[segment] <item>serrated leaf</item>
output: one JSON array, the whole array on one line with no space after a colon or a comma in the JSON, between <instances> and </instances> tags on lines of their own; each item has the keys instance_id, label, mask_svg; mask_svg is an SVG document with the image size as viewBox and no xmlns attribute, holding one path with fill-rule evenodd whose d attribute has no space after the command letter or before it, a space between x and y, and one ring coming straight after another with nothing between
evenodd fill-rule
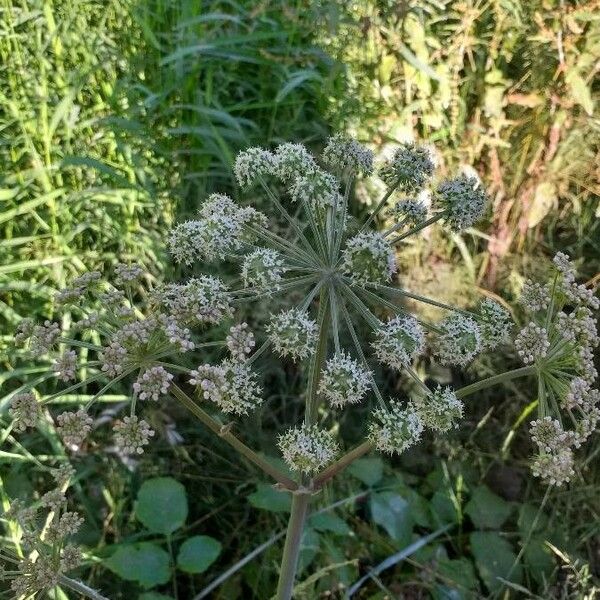
<instances>
[{"instance_id":1,"label":"serrated leaf","mask_svg":"<svg viewBox=\"0 0 600 600\"><path fill-rule=\"evenodd\" d=\"M503 499L492 492L484 484L474 489L471 498L465 507L464 512L469 515L473 523L477 528L484 529L499 529L509 516L512 511L511 505Z\"/></svg>"},{"instance_id":2,"label":"serrated leaf","mask_svg":"<svg viewBox=\"0 0 600 600\"><path fill-rule=\"evenodd\" d=\"M371 488L380 481L383 475L383 461L379 458L362 458L357 460L348 467L347 472Z\"/></svg>"},{"instance_id":3,"label":"serrated leaf","mask_svg":"<svg viewBox=\"0 0 600 600\"><path fill-rule=\"evenodd\" d=\"M410 541L413 528L413 519L411 515L409 503L403 498L394 492L383 492L372 495L370 503L371 516L374 522L384 528L390 537L401 545L407 545Z\"/></svg>"},{"instance_id":4,"label":"serrated leaf","mask_svg":"<svg viewBox=\"0 0 600 600\"><path fill-rule=\"evenodd\" d=\"M289 512L291 509L291 497L289 493L284 492L277 490L272 486L267 484L258 484L256 491L248 496L248 500L254 507L273 512Z\"/></svg>"},{"instance_id":5,"label":"serrated leaf","mask_svg":"<svg viewBox=\"0 0 600 600\"><path fill-rule=\"evenodd\" d=\"M186 540L181 546L177 558L177 567L188 573L198 574L204 572L218 557L221 552L222 547L220 542L213 538L208 536L195 536Z\"/></svg>"},{"instance_id":6,"label":"serrated leaf","mask_svg":"<svg viewBox=\"0 0 600 600\"><path fill-rule=\"evenodd\" d=\"M171 477L162 477L148 480L142 485L138 493L135 510L137 518L152 532L170 535L184 524L188 513L188 507L185 489L181 483Z\"/></svg>"},{"instance_id":7,"label":"serrated leaf","mask_svg":"<svg viewBox=\"0 0 600 600\"><path fill-rule=\"evenodd\" d=\"M520 583L522 579L522 568L519 563L515 564L516 555L513 551L511 544L495 532L475 532L470 535L471 550L476 562L477 568L482 579L490 592L494 592L503 586L502 582L497 578L502 578L514 583Z\"/></svg>"},{"instance_id":8,"label":"serrated leaf","mask_svg":"<svg viewBox=\"0 0 600 600\"><path fill-rule=\"evenodd\" d=\"M168 553L158 546L152 543L142 543L140 544L123 546L102 563L108 568L124 580L138 582L143 588L149 588L169 582L171 575Z\"/></svg>"}]
</instances>

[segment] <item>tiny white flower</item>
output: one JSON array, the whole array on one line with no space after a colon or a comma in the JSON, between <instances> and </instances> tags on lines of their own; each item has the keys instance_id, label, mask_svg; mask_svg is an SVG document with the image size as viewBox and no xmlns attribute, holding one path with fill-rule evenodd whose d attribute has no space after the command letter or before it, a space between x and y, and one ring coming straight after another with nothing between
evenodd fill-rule
<instances>
[{"instance_id":1,"label":"tiny white flower","mask_svg":"<svg viewBox=\"0 0 600 600\"><path fill-rule=\"evenodd\" d=\"M318 391L332 406L340 408L346 405L359 403L364 397L370 388L372 374L357 361L342 351L327 361L323 370L320 381Z\"/></svg>"},{"instance_id":2,"label":"tiny white flower","mask_svg":"<svg viewBox=\"0 0 600 600\"><path fill-rule=\"evenodd\" d=\"M315 473L332 462L339 450L339 446L331 434L315 425L309 426L304 424L291 429L279 436L278 445L285 461L292 470L308 474Z\"/></svg>"},{"instance_id":3,"label":"tiny white flower","mask_svg":"<svg viewBox=\"0 0 600 600\"><path fill-rule=\"evenodd\" d=\"M394 251L392 247L383 236L376 232L363 232L355 236L348 241L342 255L343 259L342 269L346 274L360 285L365 285L369 283L382 283L390 281L397 270Z\"/></svg>"},{"instance_id":4,"label":"tiny white flower","mask_svg":"<svg viewBox=\"0 0 600 600\"><path fill-rule=\"evenodd\" d=\"M372 345L378 359L383 363L399 371L411 363L423 352L425 344L425 335L422 327L413 316L396 316L381 326L375 333L376 338Z\"/></svg>"},{"instance_id":5,"label":"tiny white flower","mask_svg":"<svg viewBox=\"0 0 600 600\"><path fill-rule=\"evenodd\" d=\"M461 176L454 179L442 182L437 189L438 200L443 210L447 212L446 221L453 231L461 231L470 227L482 217L487 203L487 197L479 181L473 177Z\"/></svg>"},{"instance_id":6,"label":"tiny white flower","mask_svg":"<svg viewBox=\"0 0 600 600\"><path fill-rule=\"evenodd\" d=\"M293 360L303 359L311 355L314 351L317 340L317 325L315 321L309 318L308 314L304 311L296 309L292 309L273 316L267 328L267 332L272 343L277 353L284 357L288 356Z\"/></svg>"},{"instance_id":7,"label":"tiny white flower","mask_svg":"<svg viewBox=\"0 0 600 600\"><path fill-rule=\"evenodd\" d=\"M413 404L409 403L405 405L396 400L391 400L389 409L377 408L372 415L373 419L369 425L368 432L368 438L376 447L379 451L391 454L395 453L400 454L419 441L423 428L423 424Z\"/></svg>"}]
</instances>

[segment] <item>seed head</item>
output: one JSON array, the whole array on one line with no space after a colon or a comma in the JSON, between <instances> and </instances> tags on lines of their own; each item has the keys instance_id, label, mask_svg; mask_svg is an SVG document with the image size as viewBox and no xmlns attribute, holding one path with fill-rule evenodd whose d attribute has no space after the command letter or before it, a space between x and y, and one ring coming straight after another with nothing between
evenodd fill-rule
<instances>
[{"instance_id":1,"label":"seed head","mask_svg":"<svg viewBox=\"0 0 600 600\"><path fill-rule=\"evenodd\" d=\"M294 361L308 357L313 353L317 340L317 325L315 321L311 320L306 312L296 309L292 309L280 313L272 317L266 329L270 339L277 353L284 357L288 356Z\"/></svg>"},{"instance_id":2,"label":"seed head","mask_svg":"<svg viewBox=\"0 0 600 600\"><path fill-rule=\"evenodd\" d=\"M470 227L482 217L487 203L487 196L477 179L462 175L454 179L441 183L437 191L439 202L442 209L447 212L446 221L451 229L458 232Z\"/></svg>"},{"instance_id":3,"label":"seed head","mask_svg":"<svg viewBox=\"0 0 600 600\"><path fill-rule=\"evenodd\" d=\"M452 365L465 366L471 362L477 355L480 351L482 346L480 329L476 321L469 317L458 313L454 313L441 322L439 326L442 331L437 338L435 352L441 363L445 365Z\"/></svg>"},{"instance_id":4,"label":"seed head","mask_svg":"<svg viewBox=\"0 0 600 600\"><path fill-rule=\"evenodd\" d=\"M316 425L309 426L303 423L300 427L292 428L278 437L278 445L285 461L292 470L308 474L315 473L333 461L339 451L339 447L332 434L320 428Z\"/></svg>"},{"instance_id":5,"label":"seed head","mask_svg":"<svg viewBox=\"0 0 600 600\"><path fill-rule=\"evenodd\" d=\"M138 416L132 416L125 416L121 421L117 421L113 428L115 446L124 454L142 454L144 451L144 446L149 443L149 438L156 434L145 420L138 420Z\"/></svg>"},{"instance_id":6,"label":"seed head","mask_svg":"<svg viewBox=\"0 0 600 600\"><path fill-rule=\"evenodd\" d=\"M526 364L531 364L546 356L550 345L547 331L543 328L532 321L522 329L515 339L515 348L522 361Z\"/></svg>"},{"instance_id":7,"label":"seed head","mask_svg":"<svg viewBox=\"0 0 600 600\"><path fill-rule=\"evenodd\" d=\"M404 406L398 400L391 400L389 409L377 408L372 414L373 420L369 423L368 434L369 439L379 451L390 454L396 453L400 454L419 441L423 428L423 424L414 406L410 403Z\"/></svg>"},{"instance_id":8,"label":"seed head","mask_svg":"<svg viewBox=\"0 0 600 600\"><path fill-rule=\"evenodd\" d=\"M378 232L363 232L348 240L346 247L343 252L343 259L342 270L357 283L364 286L369 283L383 283L391 280L393 275L397 270L394 252L389 243Z\"/></svg>"},{"instance_id":9,"label":"seed head","mask_svg":"<svg viewBox=\"0 0 600 600\"><path fill-rule=\"evenodd\" d=\"M425 344L425 335L422 327L413 316L396 316L380 327L375 334L376 338L372 345L378 360L396 370L402 370L405 366L409 365L423 352Z\"/></svg>"},{"instance_id":10,"label":"seed head","mask_svg":"<svg viewBox=\"0 0 600 600\"><path fill-rule=\"evenodd\" d=\"M322 373L318 391L333 407L340 408L346 405L359 403L365 396L371 385L372 373L364 367L357 361L342 351L327 361Z\"/></svg>"},{"instance_id":11,"label":"seed head","mask_svg":"<svg viewBox=\"0 0 600 600\"><path fill-rule=\"evenodd\" d=\"M395 222L404 222L408 225L416 226L427 219L428 211L427 205L420 198L408 197L397 202L391 212L391 215Z\"/></svg>"},{"instance_id":12,"label":"seed head","mask_svg":"<svg viewBox=\"0 0 600 600\"><path fill-rule=\"evenodd\" d=\"M396 150L391 160L380 169L380 176L385 183L390 186L397 185L398 189L409 192L420 191L430 178L433 173L435 166L431 156L431 151L424 146L420 146L413 143L405 143Z\"/></svg>"},{"instance_id":13,"label":"seed head","mask_svg":"<svg viewBox=\"0 0 600 600\"><path fill-rule=\"evenodd\" d=\"M128 285L141 279L145 274L145 270L140 265L136 264L129 265L122 263L118 263L115 267L114 271L115 275L115 283L118 285Z\"/></svg>"},{"instance_id":14,"label":"seed head","mask_svg":"<svg viewBox=\"0 0 600 600\"><path fill-rule=\"evenodd\" d=\"M571 449L562 449L559 453L554 453L540 452L534 459L531 467L533 475L540 478L548 484L553 485L560 486L569 481L574 474L574 457Z\"/></svg>"}]
</instances>

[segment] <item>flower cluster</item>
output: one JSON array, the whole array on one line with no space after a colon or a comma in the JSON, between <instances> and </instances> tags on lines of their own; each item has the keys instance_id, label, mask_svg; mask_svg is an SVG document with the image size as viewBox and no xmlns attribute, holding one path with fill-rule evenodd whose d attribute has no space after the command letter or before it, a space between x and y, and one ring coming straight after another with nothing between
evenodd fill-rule
<instances>
[{"instance_id":1,"label":"flower cluster","mask_svg":"<svg viewBox=\"0 0 600 600\"><path fill-rule=\"evenodd\" d=\"M436 354L441 363L445 365L451 365L466 366L475 358L482 348L482 339L480 327L474 319L468 316L458 313L454 313L441 322L439 326L441 333L437 336Z\"/></svg>"},{"instance_id":2,"label":"flower cluster","mask_svg":"<svg viewBox=\"0 0 600 600\"><path fill-rule=\"evenodd\" d=\"M431 149L411 143L406 143L399 147L395 152L391 160L382 167L379 173L382 180L390 186L395 186L399 189L408 192L420 191L431 177L435 167L432 157Z\"/></svg>"},{"instance_id":3,"label":"flower cluster","mask_svg":"<svg viewBox=\"0 0 600 600\"><path fill-rule=\"evenodd\" d=\"M405 366L409 365L423 352L425 345L425 334L423 328L413 316L398 316L391 319L380 327L375 333L376 338L372 345L378 359L383 363L394 369L401 371Z\"/></svg>"},{"instance_id":4,"label":"flower cluster","mask_svg":"<svg viewBox=\"0 0 600 600\"><path fill-rule=\"evenodd\" d=\"M534 368L539 380L539 418L531 422L530 435L538 450L532 462L532 473L553 486L567 483L574 474L574 450L580 447L596 429L600 420L600 392L592 387L598 374L593 363L593 351L600 341L592 310L598 304L592 290L576 282L576 271L567 254L559 253L553 259L555 271L550 282L538 283L527 281L522 291L521 304L528 310L531 321L520 331L515 340L515 347L521 360Z\"/></svg>"},{"instance_id":5,"label":"flower cluster","mask_svg":"<svg viewBox=\"0 0 600 600\"><path fill-rule=\"evenodd\" d=\"M487 204L487 197L480 183L476 178L463 176L441 183L437 189L438 201L446 215L446 221L453 231L461 231L470 227L482 217Z\"/></svg>"},{"instance_id":6,"label":"flower cluster","mask_svg":"<svg viewBox=\"0 0 600 600\"><path fill-rule=\"evenodd\" d=\"M141 373L136 381L133 385L133 389L140 400L152 400L157 401L161 395L166 395L173 379L173 375L167 371L160 364L147 369Z\"/></svg>"},{"instance_id":7,"label":"flower cluster","mask_svg":"<svg viewBox=\"0 0 600 600\"><path fill-rule=\"evenodd\" d=\"M339 450L339 446L331 434L315 425L309 426L303 423L302 426L293 428L278 437L278 445L287 464L292 470L308 474L313 474L332 462Z\"/></svg>"},{"instance_id":8,"label":"flower cluster","mask_svg":"<svg viewBox=\"0 0 600 600\"><path fill-rule=\"evenodd\" d=\"M449 387L442 388L439 384L436 388L426 395L419 396L415 401L415 408L424 426L442 433L451 429L457 427L457 421L463 417L463 404L457 397L455 392Z\"/></svg>"},{"instance_id":9,"label":"flower cluster","mask_svg":"<svg viewBox=\"0 0 600 600\"><path fill-rule=\"evenodd\" d=\"M315 321L311 320L307 312L296 309L292 309L273 316L266 329L270 339L277 353L284 357L288 356L294 360L302 359L309 356L313 353L317 340L317 325Z\"/></svg>"},{"instance_id":10,"label":"flower cluster","mask_svg":"<svg viewBox=\"0 0 600 600\"><path fill-rule=\"evenodd\" d=\"M372 373L349 355L342 351L327 361L322 373L318 391L333 407L340 408L346 405L356 404L362 401L371 386Z\"/></svg>"},{"instance_id":11,"label":"flower cluster","mask_svg":"<svg viewBox=\"0 0 600 600\"><path fill-rule=\"evenodd\" d=\"M423 423L416 408L413 404L403 405L397 400L391 400L389 409L379 408L373 412L373 419L369 424L369 438L379 451L390 454L396 453L400 454L419 441L424 428Z\"/></svg>"},{"instance_id":12,"label":"flower cluster","mask_svg":"<svg viewBox=\"0 0 600 600\"><path fill-rule=\"evenodd\" d=\"M363 232L348 240L342 256L342 266L343 272L360 285L365 285L371 283L383 283L391 280L397 269L394 252L389 243L378 232Z\"/></svg>"},{"instance_id":13,"label":"flower cluster","mask_svg":"<svg viewBox=\"0 0 600 600\"><path fill-rule=\"evenodd\" d=\"M284 265L284 261L279 253L275 250L267 248L258 248L244 257L241 273L245 286L254 286L264 288L266 292L277 290L284 274L286 270Z\"/></svg>"},{"instance_id":14,"label":"flower cluster","mask_svg":"<svg viewBox=\"0 0 600 600\"><path fill-rule=\"evenodd\" d=\"M141 420L135 415L130 416L126 416L121 420L116 422L113 428L115 444L119 451L125 455L134 454L142 454L145 446L149 443L149 439L155 435L154 431L146 421L142 419Z\"/></svg>"}]
</instances>

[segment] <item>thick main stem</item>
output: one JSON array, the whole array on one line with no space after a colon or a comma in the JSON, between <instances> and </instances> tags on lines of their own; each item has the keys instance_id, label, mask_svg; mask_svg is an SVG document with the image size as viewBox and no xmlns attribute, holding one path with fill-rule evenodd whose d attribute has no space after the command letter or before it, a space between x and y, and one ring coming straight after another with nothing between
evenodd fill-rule
<instances>
[{"instance_id":1,"label":"thick main stem","mask_svg":"<svg viewBox=\"0 0 600 600\"><path fill-rule=\"evenodd\" d=\"M309 494L298 493L293 495L291 510L281 564L276 600L290 600L292 596L303 531L308 509L310 498Z\"/></svg>"}]
</instances>

